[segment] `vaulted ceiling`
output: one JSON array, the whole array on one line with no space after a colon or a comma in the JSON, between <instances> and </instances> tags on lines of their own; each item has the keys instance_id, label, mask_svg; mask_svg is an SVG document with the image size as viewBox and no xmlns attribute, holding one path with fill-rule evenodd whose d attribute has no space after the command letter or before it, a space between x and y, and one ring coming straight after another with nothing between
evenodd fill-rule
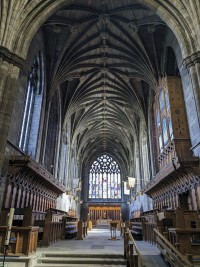
<instances>
[{"instance_id":1,"label":"vaulted ceiling","mask_svg":"<svg viewBox=\"0 0 200 267\"><path fill-rule=\"evenodd\" d=\"M84 161L88 160L102 153L108 153L116 158L125 165L134 157L134 143L138 142L142 127L146 127L148 116L148 101L150 92L155 89L156 80L163 72L163 41L168 28L159 17L146 7L133 0L86 1L78 0L58 11L43 25L43 29L47 54L49 100L59 89L62 100L62 111L63 129L70 132L70 143L76 146L76 155ZM71 125L69 130L69 121Z\"/></svg>"}]
</instances>

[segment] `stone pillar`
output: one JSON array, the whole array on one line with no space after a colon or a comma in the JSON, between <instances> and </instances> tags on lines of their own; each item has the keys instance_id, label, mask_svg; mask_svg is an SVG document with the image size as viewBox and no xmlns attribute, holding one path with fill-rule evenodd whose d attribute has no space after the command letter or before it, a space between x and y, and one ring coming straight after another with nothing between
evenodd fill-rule
<instances>
[{"instance_id":1,"label":"stone pillar","mask_svg":"<svg viewBox=\"0 0 200 267\"><path fill-rule=\"evenodd\" d=\"M20 68L23 66L24 60L16 55L12 53L6 48L0 46L0 104L0 160L0 210L1 210L3 198L6 182L6 177L8 169L9 154L6 150L6 147L11 118L16 91L17 85L17 81L19 76Z\"/></svg>"},{"instance_id":2,"label":"stone pillar","mask_svg":"<svg viewBox=\"0 0 200 267\"><path fill-rule=\"evenodd\" d=\"M129 205L126 203L122 203L121 205L121 209L122 217L123 221L128 221L129 219Z\"/></svg>"},{"instance_id":3,"label":"stone pillar","mask_svg":"<svg viewBox=\"0 0 200 267\"><path fill-rule=\"evenodd\" d=\"M195 104L197 113L198 123L197 121L198 125L196 123L196 131L199 131L199 137L200 135L200 51L197 52L184 59L184 65L185 65L187 69L191 79L194 96ZM198 151L200 151L200 137L198 141L197 139L197 143L192 147L196 149L199 146ZM200 153L200 152L198 153L199 155Z\"/></svg>"},{"instance_id":4,"label":"stone pillar","mask_svg":"<svg viewBox=\"0 0 200 267\"><path fill-rule=\"evenodd\" d=\"M81 220L86 221L87 221L88 215L89 210L88 205L87 203L83 203L82 205L81 214Z\"/></svg>"},{"instance_id":5,"label":"stone pillar","mask_svg":"<svg viewBox=\"0 0 200 267\"><path fill-rule=\"evenodd\" d=\"M200 187L199 185L196 189L197 203L197 209L200 209Z\"/></svg>"},{"instance_id":6,"label":"stone pillar","mask_svg":"<svg viewBox=\"0 0 200 267\"><path fill-rule=\"evenodd\" d=\"M191 191L190 196L191 194L191 200L192 208L193 210L197 210L197 200L196 193L196 189L192 188Z\"/></svg>"}]
</instances>

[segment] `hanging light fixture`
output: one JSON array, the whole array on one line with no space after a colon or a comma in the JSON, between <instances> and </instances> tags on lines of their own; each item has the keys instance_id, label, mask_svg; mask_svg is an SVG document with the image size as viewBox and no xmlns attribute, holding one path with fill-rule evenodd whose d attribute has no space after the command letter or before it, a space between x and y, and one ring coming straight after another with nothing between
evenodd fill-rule
<instances>
[{"instance_id":1,"label":"hanging light fixture","mask_svg":"<svg viewBox=\"0 0 200 267\"><path fill-rule=\"evenodd\" d=\"M129 188L134 188L136 183L136 181L137 179L133 177L128 177L128 184Z\"/></svg>"}]
</instances>

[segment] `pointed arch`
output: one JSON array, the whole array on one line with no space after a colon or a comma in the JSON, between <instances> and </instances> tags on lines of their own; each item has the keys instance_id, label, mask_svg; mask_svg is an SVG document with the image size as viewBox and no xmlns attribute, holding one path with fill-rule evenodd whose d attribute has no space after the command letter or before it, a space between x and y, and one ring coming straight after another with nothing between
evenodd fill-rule
<instances>
[{"instance_id":1,"label":"pointed arch","mask_svg":"<svg viewBox=\"0 0 200 267\"><path fill-rule=\"evenodd\" d=\"M96 199L116 199L121 199L121 172L119 166L115 160L113 160L113 158L109 156L104 154L97 158L93 163L90 168L89 173L89 198Z\"/></svg>"}]
</instances>

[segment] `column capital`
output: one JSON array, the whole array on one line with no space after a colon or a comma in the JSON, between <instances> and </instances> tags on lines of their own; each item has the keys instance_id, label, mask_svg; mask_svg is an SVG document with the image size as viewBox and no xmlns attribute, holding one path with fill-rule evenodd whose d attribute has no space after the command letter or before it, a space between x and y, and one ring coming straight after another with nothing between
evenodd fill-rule
<instances>
[{"instance_id":1,"label":"column capital","mask_svg":"<svg viewBox=\"0 0 200 267\"><path fill-rule=\"evenodd\" d=\"M198 51L194 53L187 57L183 60L183 64L186 68L190 68L190 67L195 65L196 63L200 63L200 51Z\"/></svg>"},{"instance_id":2,"label":"column capital","mask_svg":"<svg viewBox=\"0 0 200 267\"><path fill-rule=\"evenodd\" d=\"M24 66L25 62L25 60L21 57L12 52L11 52L6 48L2 46L0 46L0 58L1 58L9 63L14 65L20 68L22 68Z\"/></svg>"}]
</instances>

